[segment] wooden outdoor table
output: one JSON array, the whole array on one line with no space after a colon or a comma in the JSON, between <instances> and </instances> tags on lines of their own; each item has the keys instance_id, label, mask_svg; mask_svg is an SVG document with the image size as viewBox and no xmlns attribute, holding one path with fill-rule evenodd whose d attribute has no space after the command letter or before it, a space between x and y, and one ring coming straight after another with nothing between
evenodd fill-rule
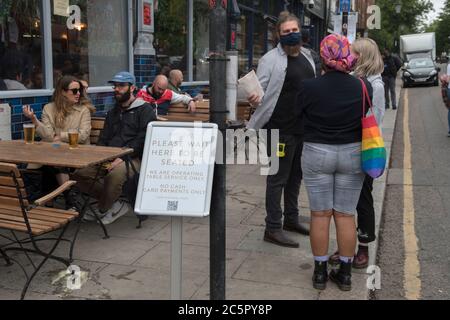
<instances>
[{"instance_id":1,"label":"wooden outdoor table","mask_svg":"<svg viewBox=\"0 0 450 320\"><path fill-rule=\"evenodd\" d=\"M45 142L36 142L33 144L25 144L24 140L4 141L0 141L0 162L5 162L18 164L23 163L35 164L58 167L66 167L78 169L103 163L123 156L132 153L134 149L126 148L121 148L86 145L80 145L75 149L69 149L69 145L63 143L57 144Z\"/></svg>"}]
</instances>

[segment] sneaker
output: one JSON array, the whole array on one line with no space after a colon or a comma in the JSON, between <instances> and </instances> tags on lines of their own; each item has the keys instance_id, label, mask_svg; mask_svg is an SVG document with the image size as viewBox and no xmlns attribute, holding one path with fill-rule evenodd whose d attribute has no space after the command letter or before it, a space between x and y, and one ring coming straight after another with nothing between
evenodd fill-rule
<instances>
[{"instance_id":1,"label":"sneaker","mask_svg":"<svg viewBox=\"0 0 450 320\"><path fill-rule=\"evenodd\" d=\"M112 223L120 217L126 214L130 209L128 203L119 200L114 203L112 208L107 211L106 214L101 220L104 225L107 225Z\"/></svg>"},{"instance_id":2,"label":"sneaker","mask_svg":"<svg viewBox=\"0 0 450 320\"><path fill-rule=\"evenodd\" d=\"M448 137L450 137L450 131L447 136Z\"/></svg>"},{"instance_id":3,"label":"sneaker","mask_svg":"<svg viewBox=\"0 0 450 320\"><path fill-rule=\"evenodd\" d=\"M105 218L106 212L102 213L99 211L97 206L91 205L87 207L87 208L83 218L83 221L90 221L88 222L96 221L96 214L101 220L104 216Z\"/></svg>"}]
</instances>

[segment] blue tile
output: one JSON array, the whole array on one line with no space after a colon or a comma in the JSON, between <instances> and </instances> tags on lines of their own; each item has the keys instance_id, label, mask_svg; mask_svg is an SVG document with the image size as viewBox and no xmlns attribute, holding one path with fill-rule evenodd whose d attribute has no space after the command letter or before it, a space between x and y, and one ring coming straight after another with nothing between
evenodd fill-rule
<instances>
[{"instance_id":1,"label":"blue tile","mask_svg":"<svg viewBox=\"0 0 450 320\"><path fill-rule=\"evenodd\" d=\"M21 140L22 138L22 133L20 132L18 133L12 133L12 139L15 140Z\"/></svg>"},{"instance_id":2,"label":"blue tile","mask_svg":"<svg viewBox=\"0 0 450 320\"><path fill-rule=\"evenodd\" d=\"M11 123L14 124L18 123L22 123L22 115L20 114L15 114L17 115L12 115L11 118Z\"/></svg>"},{"instance_id":3,"label":"blue tile","mask_svg":"<svg viewBox=\"0 0 450 320\"><path fill-rule=\"evenodd\" d=\"M4 102L7 103L11 105L20 105L22 102L20 98L15 98L11 99L5 99Z\"/></svg>"},{"instance_id":4,"label":"blue tile","mask_svg":"<svg viewBox=\"0 0 450 320\"><path fill-rule=\"evenodd\" d=\"M22 100L21 104L34 104L35 102L35 97L24 97L26 98L22 98Z\"/></svg>"},{"instance_id":5,"label":"blue tile","mask_svg":"<svg viewBox=\"0 0 450 320\"><path fill-rule=\"evenodd\" d=\"M22 105L16 105L18 106L13 106L12 110L12 114L22 114Z\"/></svg>"},{"instance_id":6,"label":"blue tile","mask_svg":"<svg viewBox=\"0 0 450 320\"><path fill-rule=\"evenodd\" d=\"M49 102L50 98L51 97L47 97L46 96L42 97L36 97L35 102L38 103L43 103L45 104Z\"/></svg>"}]
</instances>

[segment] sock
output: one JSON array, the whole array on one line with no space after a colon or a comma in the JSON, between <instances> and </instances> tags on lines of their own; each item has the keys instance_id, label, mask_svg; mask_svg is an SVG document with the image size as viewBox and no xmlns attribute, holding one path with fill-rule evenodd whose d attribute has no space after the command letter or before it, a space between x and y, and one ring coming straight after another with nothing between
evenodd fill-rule
<instances>
[{"instance_id":1,"label":"sock","mask_svg":"<svg viewBox=\"0 0 450 320\"><path fill-rule=\"evenodd\" d=\"M359 247L361 247L368 248L369 246L369 244L367 243L359 243Z\"/></svg>"},{"instance_id":2,"label":"sock","mask_svg":"<svg viewBox=\"0 0 450 320\"><path fill-rule=\"evenodd\" d=\"M318 262L327 262L329 258L328 256L314 256L314 260Z\"/></svg>"},{"instance_id":3,"label":"sock","mask_svg":"<svg viewBox=\"0 0 450 320\"><path fill-rule=\"evenodd\" d=\"M354 258L353 256L351 257L349 257L339 256L340 261L344 262L345 263L352 263Z\"/></svg>"}]
</instances>

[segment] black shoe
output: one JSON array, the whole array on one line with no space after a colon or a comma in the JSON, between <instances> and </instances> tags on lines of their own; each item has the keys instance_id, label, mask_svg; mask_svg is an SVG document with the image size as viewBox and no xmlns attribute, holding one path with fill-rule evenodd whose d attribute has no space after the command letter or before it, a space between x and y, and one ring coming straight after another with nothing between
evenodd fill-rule
<instances>
[{"instance_id":1,"label":"black shoe","mask_svg":"<svg viewBox=\"0 0 450 320\"><path fill-rule=\"evenodd\" d=\"M385 109L390 109L390 106L386 106Z\"/></svg>"},{"instance_id":2,"label":"black shoe","mask_svg":"<svg viewBox=\"0 0 450 320\"><path fill-rule=\"evenodd\" d=\"M298 222L296 223L284 223L283 228L284 230L294 232L300 233L300 234L309 236L310 232L307 228L303 226L299 223Z\"/></svg>"},{"instance_id":3,"label":"black shoe","mask_svg":"<svg viewBox=\"0 0 450 320\"><path fill-rule=\"evenodd\" d=\"M395 106L391 109L396 110L397 110L397 106L396 108Z\"/></svg>"},{"instance_id":4,"label":"black shoe","mask_svg":"<svg viewBox=\"0 0 450 320\"><path fill-rule=\"evenodd\" d=\"M313 287L318 290L325 290L328 279L327 262L323 262L315 261L315 266L314 273L312 279L313 283Z\"/></svg>"},{"instance_id":5,"label":"black shoe","mask_svg":"<svg viewBox=\"0 0 450 320\"><path fill-rule=\"evenodd\" d=\"M338 270L333 270L331 271L329 276L330 280L336 283L340 290L345 291L350 291L351 289L351 277L352 263L350 262L347 263L340 261L340 266Z\"/></svg>"},{"instance_id":6,"label":"black shoe","mask_svg":"<svg viewBox=\"0 0 450 320\"><path fill-rule=\"evenodd\" d=\"M266 229L264 236L264 241L272 243L281 246L286 247L297 248L299 247L299 243L292 240L287 237L286 236L281 230L273 231L267 231Z\"/></svg>"}]
</instances>

